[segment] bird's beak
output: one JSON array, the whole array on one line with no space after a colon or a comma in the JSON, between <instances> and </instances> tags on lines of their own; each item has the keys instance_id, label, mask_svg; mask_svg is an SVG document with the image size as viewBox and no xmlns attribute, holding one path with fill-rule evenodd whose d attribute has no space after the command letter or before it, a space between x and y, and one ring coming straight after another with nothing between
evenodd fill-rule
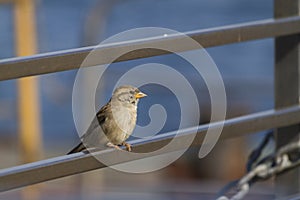
<instances>
[{"instance_id":1,"label":"bird's beak","mask_svg":"<svg viewBox=\"0 0 300 200\"><path fill-rule=\"evenodd\" d=\"M147 95L141 92L137 93L135 95L136 100L137 99L142 98L147 96Z\"/></svg>"}]
</instances>

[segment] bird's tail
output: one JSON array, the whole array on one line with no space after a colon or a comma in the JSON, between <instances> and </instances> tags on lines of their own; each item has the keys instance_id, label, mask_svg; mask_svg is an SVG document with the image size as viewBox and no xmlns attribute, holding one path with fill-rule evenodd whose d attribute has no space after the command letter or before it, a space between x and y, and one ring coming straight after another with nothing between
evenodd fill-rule
<instances>
[{"instance_id":1,"label":"bird's tail","mask_svg":"<svg viewBox=\"0 0 300 200\"><path fill-rule=\"evenodd\" d=\"M68 153L66 154L68 155L74 153L80 152L86 149L86 147L82 144L84 143L81 143L74 148Z\"/></svg>"}]
</instances>

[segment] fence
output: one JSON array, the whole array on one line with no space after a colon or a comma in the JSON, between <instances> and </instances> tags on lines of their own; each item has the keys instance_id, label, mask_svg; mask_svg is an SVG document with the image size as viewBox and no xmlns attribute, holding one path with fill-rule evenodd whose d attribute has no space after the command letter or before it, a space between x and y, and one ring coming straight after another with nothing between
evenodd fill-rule
<instances>
[{"instance_id":1,"label":"fence","mask_svg":"<svg viewBox=\"0 0 300 200\"><path fill-rule=\"evenodd\" d=\"M201 44L204 48L272 37L275 38L275 109L231 119L225 120L221 139L236 137L264 130L276 128L277 149L286 144L293 138L298 135L298 125L300 121L299 90L300 44L300 18L299 14L300 6L300 0L274 0L274 13L275 19L264 20L203 30L198 30L185 33ZM96 160L93 156L111 157L115 158L111 164L122 163L142 158L142 156L121 157L118 151L111 149L90 154L78 153L54 158L1 170L0 171L0 191L5 191L67 176L105 167L105 165ZM35 55L33 56L0 60L0 80L5 80L68 70L79 68L83 60L95 47L82 48ZM135 48L147 44L159 43L165 45L182 41L180 34L161 37L149 38L105 45L96 49L104 56L97 61L96 65L107 63L106 57L117 53L121 49L129 53L118 58L115 62L124 61L166 54L170 52L153 49L143 49ZM277 196L286 196L300 191L300 170L296 169L276 178ZM145 140L138 140L133 142L136 151L150 151L169 142L174 137L174 133L167 133ZM181 130L179 136L182 141L191 134L195 134L193 145L201 145L209 125L215 127L220 126L221 122L213 123ZM170 152L182 149L179 142ZM179 51L193 50L182 46L175 50ZM131 48L138 49L130 52Z\"/></svg>"}]
</instances>

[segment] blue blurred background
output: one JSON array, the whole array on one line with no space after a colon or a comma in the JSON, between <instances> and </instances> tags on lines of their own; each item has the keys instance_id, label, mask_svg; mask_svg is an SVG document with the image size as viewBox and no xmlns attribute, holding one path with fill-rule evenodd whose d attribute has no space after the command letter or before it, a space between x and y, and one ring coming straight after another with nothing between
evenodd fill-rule
<instances>
[{"instance_id":1,"label":"blue blurred background","mask_svg":"<svg viewBox=\"0 0 300 200\"><path fill-rule=\"evenodd\" d=\"M161 1L139 0L121 1L75 0L71 1L67 0L50 0L37 1L38 51L41 53L98 44L102 40L110 36L129 29L141 27L163 27L173 29L181 32L261 19L272 18L272 1L262 1L233 0L225 1L219 0L205 1L191 0L187 1L167 0ZM229 104L244 106L250 112L272 108L273 104L272 98L273 94L272 86L273 82L273 39L255 41L206 49L219 68L225 83ZM71 96L74 79L77 70L40 76L40 96L42 100L42 118L45 143L59 136L64 139L73 137L74 129L71 108ZM14 80L0 82L0 101L1 115L0 120L1 134L14 134L17 130L16 84ZM1 29L0 36L0 59L14 57L14 43L12 6L3 4L0 8L0 25ZM175 66L177 61L168 60L169 64ZM103 7L107 9L104 14L100 12ZM158 58L153 58L150 62Z\"/></svg>"},{"instance_id":2,"label":"blue blurred background","mask_svg":"<svg viewBox=\"0 0 300 200\"><path fill-rule=\"evenodd\" d=\"M147 27L161 27L173 29L182 32L270 18L273 16L273 1L250 0L184 0L63 0L38 0L36 4L36 9L38 52L41 53L93 45L96 45L106 38L123 31L134 28ZM266 39L206 49L221 72L226 88L228 104L228 117L232 117L273 108L273 39ZM78 140L72 114L72 89L77 70L63 72L44 75L39 76L41 106L42 128L45 157L49 157L53 155L62 155L70 149ZM16 141L18 129L17 89L16 80L0 81L0 134L2 146L17 154L19 145ZM15 57L15 51L13 9L12 4L0 4L0 59ZM134 65L150 62L166 63L171 66L178 66L178 60L169 55L118 64L127 69ZM203 110L201 123L207 122L209 114L209 99L206 94L202 97L201 106ZM231 178L244 171L242 163L237 171L233 169L223 172L219 177ZM18 159L12 159L8 162L0 164L0 168L16 165ZM139 124L147 123L148 117L139 119ZM107 90L104 98L109 98L111 90ZM122 69L117 68L113 73L122 73ZM241 156L248 152L246 144ZM217 171L213 179L219 178ZM247 137L247 143L252 140ZM0 157L5 155L0 152ZM225 146L231 146L228 142ZM237 174L227 174L233 172ZM200 176L204 172L199 172Z\"/></svg>"}]
</instances>

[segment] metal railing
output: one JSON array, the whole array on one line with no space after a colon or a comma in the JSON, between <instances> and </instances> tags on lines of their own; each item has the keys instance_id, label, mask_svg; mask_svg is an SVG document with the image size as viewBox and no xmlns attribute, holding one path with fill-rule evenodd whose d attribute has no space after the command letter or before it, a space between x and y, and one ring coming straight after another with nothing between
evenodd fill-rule
<instances>
[{"instance_id":1,"label":"metal railing","mask_svg":"<svg viewBox=\"0 0 300 200\"><path fill-rule=\"evenodd\" d=\"M275 0L275 19L263 20L259 21L190 32L184 33L201 44L204 48L272 37L276 37L275 96L275 109L226 120L224 124L224 128L220 138L225 139L244 135L264 130L278 128L277 135L281 140L278 147L288 142L282 132L294 134L298 133L298 129L295 125L300 123L300 108L298 104L299 92L299 50L300 16L292 16L299 15L299 0ZM0 191L5 191L67 176L105 167L103 163L99 162L94 156L114 158L110 164L117 164L143 158L141 155L122 156L124 152L109 149L104 151L95 151L91 154L79 153L63 156L5 169L0 170ZM48 53L25 57L0 60L0 80L4 80L69 70L79 68L84 59L95 47L82 48ZM108 63L107 56L117 53L121 49L129 53L118 58L115 62L118 62L166 54L170 52L153 49L142 49L131 51L139 46L158 43L166 45L173 43L178 43L182 39L180 35L171 35L162 37L148 38L104 45L96 49L103 55L94 65L104 64ZM168 143L175 135L174 131L147 139L133 141L135 152L149 152ZM298 169L281 176L276 183L281 186L287 185L291 188L280 188L278 196L288 195L292 192L299 191L299 175ZM221 122L215 122L209 124L182 130L177 136L180 141L191 135L196 135L192 145L201 145L208 126L219 127ZM176 51L183 51L192 50L180 45ZM178 143L170 151L180 150L182 144ZM293 12L298 9L298 12Z\"/></svg>"},{"instance_id":2,"label":"metal railing","mask_svg":"<svg viewBox=\"0 0 300 200\"><path fill-rule=\"evenodd\" d=\"M118 164L134 160L144 158L144 154L138 154L134 155L130 154L123 155L127 152L123 152L113 149L102 151L96 151L91 154L88 154L81 152L23 165L3 170L0 170L0 191L4 191L46 181L92 170L106 167L106 165L94 158L100 156L104 159L109 158L110 162L109 164L112 165ZM226 120L223 129L220 139L226 139L266 130L276 127L285 127L300 122L300 105L280 110L271 110L244 116ZM196 127L193 127L176 132L171 132L155 136L150 139L146 139L136 140L130 143L134 146L134 152L155 152L150 155L153 156L157 156L155 150L169 143L176 135L177 144L163 153L166 153L179 150L185 147L183 145L185 140L195 136L192 145L201 145L205 136L207 130L209 126L216 128L223 124L219 122L209 124Z\"/></svg>"},{"instance_id":3,"label":"metal railing","mask_svg":"<svg viewBox=\"0 0 300 200\"><path fill-rule=\"evenodd\" d=\"M110 61L111 55L114 55L119 52L130 52L113 61L118 62L167 54L171 53L157 49L144 49L138 47L150 46L150 44L156 44L158 43L163 46L175 46L171 44L185 41L183 35L170 35L168 36L164 36L152 38L147 38L139 40L134 40L100 46L95 49L96 46L87 47L55 52L40 54L32 56L0 60L0 80L5 80L23 77L50 73L75 69L79 68L86 57L91 51L95 51L101 55L93 64L96 65L106 64ZM185 35L189 36L198 42L204 48L217 46L265 38L283 36L295 34L300 32L300 16L296 16L277 20L271 19L258 21L209 29L192 31L184 33ZM182 46L176 45L176 52L191 50L191 46Z\"/></svg>"}]
</instances>

